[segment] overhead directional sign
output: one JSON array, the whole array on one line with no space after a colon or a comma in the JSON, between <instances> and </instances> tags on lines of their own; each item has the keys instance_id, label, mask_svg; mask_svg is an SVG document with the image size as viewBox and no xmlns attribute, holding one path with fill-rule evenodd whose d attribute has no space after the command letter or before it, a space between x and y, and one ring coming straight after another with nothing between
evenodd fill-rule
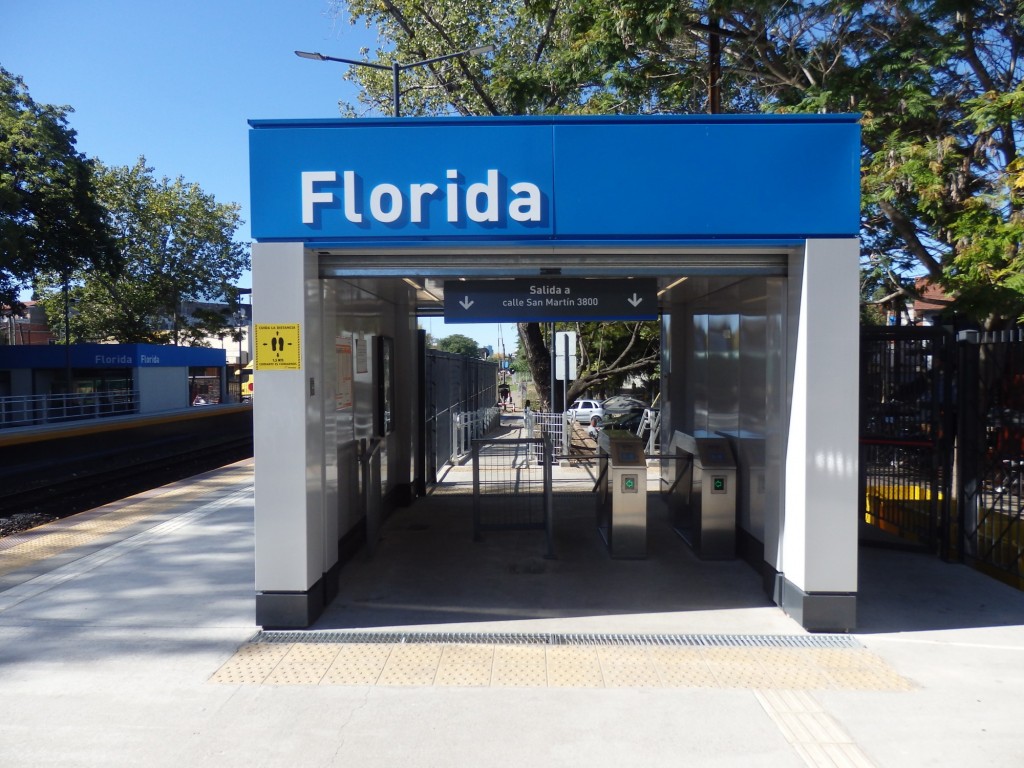
<instances>
[{"instance_id":1,"label":"overhead directional sign","mask_svg":"<svg viewBox=\"0 0 1024 768\"><path fill-rule=\"evenodd\" d=\"M657 284L654 278L637 278L625 280L568 278L562 279L527 279L445 281L444 322L452 323L503 322L507 321L530 322L621 320L652 320L657 318Z\"/></svg>"}]
</instances>

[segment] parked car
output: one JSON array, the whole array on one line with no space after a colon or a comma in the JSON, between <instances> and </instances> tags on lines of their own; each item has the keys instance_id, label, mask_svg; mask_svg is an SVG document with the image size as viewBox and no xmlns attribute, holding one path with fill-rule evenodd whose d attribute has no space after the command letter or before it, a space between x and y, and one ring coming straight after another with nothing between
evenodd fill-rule
<instances>
[{"instance_id":1,"label":"parked car","mask_svg":"<svg viewBox=\"0 0 1024 768\"><path fill-rule=\"evenodd\" d=\"M581 399L575 401L567 411L576 422L589 424L594 416L597 418L599 424L605 417L605 411L600 402L588 399Z\"/></svg>"},{"instance_id":2,"label":"parked car","mask_svg":"<svg viewBox=\"0 0 1024 768\"><path fill-rule=\"evenodd\" d=\"M645 415L648 411L652 420L659 409L641 409L639 410L608 417L600 425L601 430L622 430L643 437L640 433L640 428Z\"/></svg>"},{"instance_id":3,"label":"parked car","mask_svg":"<svg viewBox=\"0 0 1024 768\"><path fill-rule=\"evenodd\" d=\"M648 403L634 397L623 395L617 395L606 399L601 403L607 417L614 415L638 412L642 412L645 408L649 407Z\"/></svg>"}]
</instances>

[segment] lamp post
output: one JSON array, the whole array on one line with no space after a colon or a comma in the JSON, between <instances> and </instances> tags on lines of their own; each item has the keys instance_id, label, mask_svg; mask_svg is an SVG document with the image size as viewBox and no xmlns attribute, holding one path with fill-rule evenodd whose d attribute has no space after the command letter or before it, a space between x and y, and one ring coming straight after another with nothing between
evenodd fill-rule
<instances>
[{"instance_id":1,"label":"lamp post","mask_svg":"<svg viewBox=\"0 0 1024 768\"><path fill-rule=\"evenodd\" d=\"M65 271L63 275L63 288L64 332L66 391L68 395L72 394L73 389L72 380L72 376L70 328L70 277L69 273Z\"/></svg>"},{"instance_id":2,"label":"lamp post","mask_svg":"<svg viewBox=\"0 0 1024 768\"><path fill-rule=\"evenodd\" d=\"M243 295L250 295L250 308L252 301L251 302L252 288L237 288L239 302L237 315L238 325L237 339L238 341L238 362L236 372L238 378L239 392L239 402L243 402L242 379L242 371L244 367L242 345L244 334L243 326L245 323L246 317L243 304L240 302Z\"/></svg>"},{"instance_id":3,"label":"lamp post","mask_svg":"<svg viewBox=\"0 0 1024 768\"><path fill-rule=\"evenodd\" d=\"M401 72L415 67L434 63L462 56L474 56L489 53L495 50L494 45L485 45L453 53L404 64L394 61L390 65L328 56L317 52L294 51L296 55L302 58L320 61L329 61L384 70L390 70L392 74L393 108L393 117L400 117L400 96L399 77Z\"/></svg>"}]
</instances>

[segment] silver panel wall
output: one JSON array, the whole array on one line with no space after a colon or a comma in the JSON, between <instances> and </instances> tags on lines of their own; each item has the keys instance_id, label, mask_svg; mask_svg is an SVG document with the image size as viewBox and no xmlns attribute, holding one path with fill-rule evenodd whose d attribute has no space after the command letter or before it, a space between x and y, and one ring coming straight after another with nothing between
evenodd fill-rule
<instances>
[{"instance_id":1,"label":"silver panel wall","mask_svg":"<svg viewBox=\"0 0 1024 768\"><path fill-rule=\"evenodd\" d=\"M386 496L400 485L409 483L416 395L415 375L409 375L411 366L415 367L416 319L409 308L407 288L395 279L322 280L324 293L323 388L324 425L326 453L325 502L327 509L337 511L337 536L328 535L329 547L360 522L362 515L358 452L359 441L382 438L381 459L381 493ZM381 402L383 372L380 368L379 347L382 339L388 339L392 361L392 388L387 408ZM390 430L385 433L384 410Z\"/></svg>"},{"instance_id":2,"label":"silver panel wall","mask_svg":"<svg viewBox=\"0 0 1024 768\"><path fill-rule=\"evenodd\" d=\"M769 386L769 378L781 374L781 350L769 348L768 324L781 321L769 316L769 306L780 306L780 301L768 302L769 294L779 295L784 288L785 278L752 277L738 280L734 278L691 278L672 300L663 323L663 397L670 405L664 415L663 430L680 431L696 436L728 436L736 454L743 488L739 498L738 525L763 543L765 511L770 502L778 510L782 467L776 456L770 468L766 441L779 440L780 426L772 423L785 409L785 403L769 403L769 398L783 397L783 386Z\"/></svg>"}]
</instances>

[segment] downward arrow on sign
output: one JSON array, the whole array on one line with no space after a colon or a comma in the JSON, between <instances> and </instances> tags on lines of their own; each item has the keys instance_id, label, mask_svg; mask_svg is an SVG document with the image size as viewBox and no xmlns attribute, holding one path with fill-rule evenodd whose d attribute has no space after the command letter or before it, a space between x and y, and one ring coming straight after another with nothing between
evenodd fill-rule
<instances>
[{"instance_id":1,"label":"downward arrow on sign","mask_svg":"<svg viewBox=\"0 0 1024 768\"><path fill-rule=\"evenodd\" d=\"M470 300L468 296L465 296L464 299L459 301L459 304L467 311L476 301Z\"/></svg>"},{"instance_id":2,"label":"downward arrow on sign","mask_svg":"<svg viewBox=\"0 0 1024 768\"><path fill-rule=\"evenodd\" d=\"M632 297L626 300L635 308L641 303L642 303L643 299L638 297L635 291Z\"/></svg>"}]
</instances>

